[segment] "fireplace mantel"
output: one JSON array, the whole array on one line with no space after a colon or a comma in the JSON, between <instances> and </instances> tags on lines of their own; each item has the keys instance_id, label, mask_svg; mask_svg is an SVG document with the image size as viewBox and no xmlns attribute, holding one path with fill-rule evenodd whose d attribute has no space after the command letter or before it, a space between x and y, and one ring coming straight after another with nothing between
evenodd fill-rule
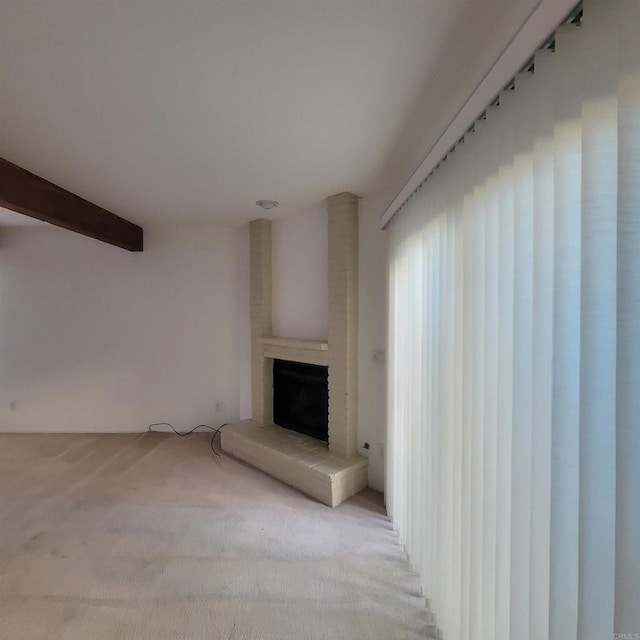
<instances>
[{"instance_id":1,"label":"fireplace mantel","mask_svg":"<svg viewBox=\"0 0 640 640\"><path fill-rule=\"evenodd\" d=\"M260 338L259 342L262 346L264 358L285 360L309 364L314 364L328 366L328 343L325 341L320 341L301 339L274 337Z\"/></svg>"},{"instance_id":2,"label":"fireplace mantel","mask_svg":"<svg viewBox=\"0 0 640 640\"><path fill-rule=\"evenodd\" d=\"M326 351L328 348L328 342L315 340L291 338L277 337L274 336L258 339L263 345L271 347L282 347L307 350L322 351Z\"/></svg>"}]
</instances>

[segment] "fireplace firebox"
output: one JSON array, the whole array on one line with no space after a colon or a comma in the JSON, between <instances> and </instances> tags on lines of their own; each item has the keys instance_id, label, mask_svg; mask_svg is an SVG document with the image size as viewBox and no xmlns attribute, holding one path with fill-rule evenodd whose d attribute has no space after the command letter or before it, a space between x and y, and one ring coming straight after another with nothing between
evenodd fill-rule
<instances>
[{"instance_id":1,"label":"fireplace firebox","mask_svg":"<svg viewBox=\"0 0 640 640\"><path fill-rule=\"evenodd\" d=\"M276 425L305 434L322 441L328 442L328 367L274 359L273 364L273 420Z\"/></svg>"}]
</instances>

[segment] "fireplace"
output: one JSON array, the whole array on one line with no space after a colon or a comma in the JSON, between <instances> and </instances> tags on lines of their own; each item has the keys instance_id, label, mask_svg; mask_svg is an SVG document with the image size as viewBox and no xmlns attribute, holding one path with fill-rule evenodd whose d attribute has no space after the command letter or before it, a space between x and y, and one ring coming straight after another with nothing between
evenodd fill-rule
<instances>
[{"instance_id":1,"label":"fireplace","mask_svg":"<svg viewBox=\"0 0 640 640\"><path fill-rule=\"evenodd\" d=\"M357 417L358 235L358 198L351 193L341 193L328 198L328 321L326 338L306 339L273 335L272 314L272 258L271 221L263 219L250 222L250 281L252 418L227 426L221 433L222 449L332 507L334 507L367 486L367 458L358 454ZM309 295L320 295L324 292L309 291Z\"/></svg>"},{"instance_id":2,"label":"fireplace","mask_svg":"<svg viewBox=\"0 0 640 640\"><path fill-rule=\"evenodd\" d=\"M276 425L299 432L328 443L328 367L324 366L273 359L273 420Z\"/></svg>"}]
</instances>

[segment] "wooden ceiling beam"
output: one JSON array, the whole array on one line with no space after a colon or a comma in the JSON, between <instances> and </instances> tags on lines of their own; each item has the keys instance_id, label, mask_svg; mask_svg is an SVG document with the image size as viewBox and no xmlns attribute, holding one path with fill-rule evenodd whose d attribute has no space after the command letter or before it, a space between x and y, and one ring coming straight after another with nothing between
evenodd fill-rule
<instances>
[{"instance_id":1,"label":"wooden ceiling beam","mask_svg":"<svg viewBox=\"0 0 640 640\"><path fill-rule=\"evenodd\" d=\"M0 157L0 206L11 210L130 251L143 251L143 228L132 223Z\"/></svg>"}]
</instances>

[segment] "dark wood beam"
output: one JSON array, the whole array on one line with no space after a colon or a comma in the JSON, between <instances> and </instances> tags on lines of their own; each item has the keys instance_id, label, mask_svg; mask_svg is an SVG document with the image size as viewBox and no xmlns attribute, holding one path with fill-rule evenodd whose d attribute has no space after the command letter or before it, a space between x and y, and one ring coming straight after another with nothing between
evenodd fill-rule
<instances>
[{"instance_id":1,"label":"dark wood beam","mask_svg":"<svg viewBox=\"0 0 640 640\"><path fill-rule=\"evenodd\" d=\"M143 251L143 229L138 226L0 157L0 206L14 211L131 251Z\"/></svg>"}]
</instances>

